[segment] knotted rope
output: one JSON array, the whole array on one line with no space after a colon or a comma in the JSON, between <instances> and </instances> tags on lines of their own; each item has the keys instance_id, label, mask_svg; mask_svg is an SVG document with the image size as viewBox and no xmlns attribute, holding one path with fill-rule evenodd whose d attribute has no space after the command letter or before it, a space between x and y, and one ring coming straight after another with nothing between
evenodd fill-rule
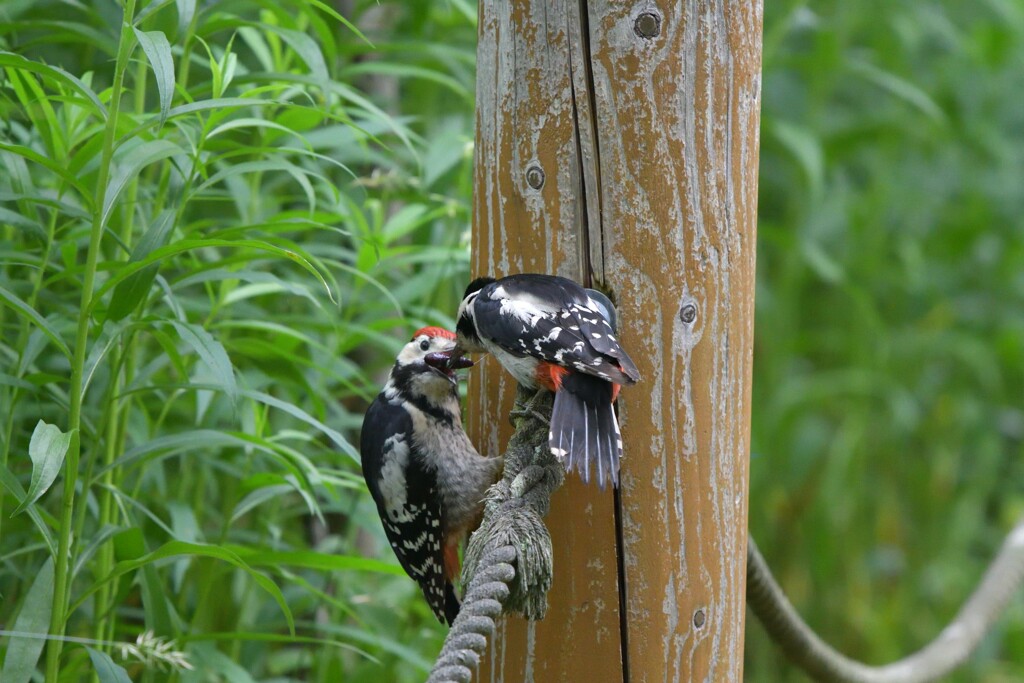
<instances>
[{"instance_id":1,"label":"knotted rope","mask_svg":"<svg viewBox=\"0 0 1024 683\"><path fill-rule=\"evenodd\" d=\"M550 534L541 519L548 513L550 496L564 481L564 468L551 454L547 444L553 396L544 390L535 394L519 386L513 418L516 430L506 450L503 478L489 489L485 501L483 521L471 537L464 558L462 585L466 587L461 610L452 625L427 683L469 683L495 627L495 619L504 613L517 612L530 620L543 618L547 607L547 594L552 578L552 550Z\"/></svg>"}]
</instances>

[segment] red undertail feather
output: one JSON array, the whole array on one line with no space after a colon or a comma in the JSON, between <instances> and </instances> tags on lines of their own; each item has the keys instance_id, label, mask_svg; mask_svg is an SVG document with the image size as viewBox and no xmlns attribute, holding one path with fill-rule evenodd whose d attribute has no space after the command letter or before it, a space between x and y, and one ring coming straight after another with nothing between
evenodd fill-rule
<instances>
[{"instance_id":1,"label":"red undertail feather","mask_svg":"<svg viewBox=\"0 0 1024 683\"><path fill-rule=\"evenodd\" d=\"M449 582L453 582L460 575L461 569L461 565L458 553L458 548L459 542L457 540L446 543L444 549L444 565L445 575Z\"/></svg>"},{"instance_id":2,"label":"red undertail feather","mask_svg":"<svg viewBox=\"0 0 1024 683\"><path fill-rule=\"evenodd\" d=\"M538 383L550 391L556 391L560 390L562 386L563 378L569 373L568 369L557 364L546 362L540 362L537 366L535 373Z\"/></svg>"}]
</instances>

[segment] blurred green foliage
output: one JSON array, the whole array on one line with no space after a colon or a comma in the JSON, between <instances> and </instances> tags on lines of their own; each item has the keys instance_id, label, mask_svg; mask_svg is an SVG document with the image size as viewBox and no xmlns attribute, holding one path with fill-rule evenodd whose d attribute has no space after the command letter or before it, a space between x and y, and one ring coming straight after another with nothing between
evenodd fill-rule
<instances>
[{"instance_id":1,"label":"blurred green foliage","mask_svg":"<svg viewBox=\"0 0 1024 683\"><path fill-rule=\"evenodd\" d=\"M107 657L139 681L290 680L365 682L422 680L444 634L390 553L352 456L361 413L407 332L423 323L447 324L467 273L476 18L471 2L188 0L140 4L128 32L114 3L7 0L0 7L0 454L0 623L14 629L49 620L46 559L62 538L71 545L67 635L97 642L62 647L61 680L84 680ZM800 613L829 641L852 656L879 663L901 656L932 638L959 607L1024 504L1024 3L1020 1L809 3L786 0L765 6L765 48L750 526ZM22 512L11 516L33 483L33 460L54 465L59 446L30 445L38 420L68 428L69 381L76 371L84 385L78 489L65 497L63 476ZM957 681L1007 682L1024 676L1024 599L1019 599ZM106 643L132 641L146 629L173 642L201 673L125 658ZM745 678L751 681L802 681L750 620ZM32 640L0 639L5 681L34 666ZM125 68L120 112L110 115L116 65ZM85 303L92 311L84 340L76 333ZM75 505L70 526L62 523L62 496ZM94 263L86 258L98 227Z\"/></svg>"},{"instance_id":2,"label":"blurred green foliage","mask_svg":"<svg viewBox=\"0 0 1024 683\"><path fill-rule=\"evenodd\" d=\"M841 651L880 664L906 654L933 638L958 609L1014 521L1024 515L1024 110L1024 2L970 2L766 3L750 527L783 585L808 622ZM1024 678L1024 595L1020 597L968 667L950 681L1015 681ZM753 619L746 638L748 681L802 681L784 663Z\"/></svg>"}]
</instances>

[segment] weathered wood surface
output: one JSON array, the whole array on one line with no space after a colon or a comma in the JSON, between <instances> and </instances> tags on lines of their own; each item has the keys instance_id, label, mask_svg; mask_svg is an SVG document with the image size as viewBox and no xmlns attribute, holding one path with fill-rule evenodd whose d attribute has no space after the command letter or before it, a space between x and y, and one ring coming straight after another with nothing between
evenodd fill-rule
<instances>
[{"instance_id":1,"label":"weathered wood surface","mask_svg":"<svg viewBox=\"0 0 1024 683\"><path fill-rule=\"evenodd\" d=\"M569 0L481 0L478 57L476 171L473 268L475 273L550 272L594 281L610 290L620 309L620 338L642 371L642 384L623 390L619 405L625 448L620 499L571 478L556 495L548 520L555 546L555 576L547 619L534 625L512 618L502 626L480 673L480 681L598 683L621 681L739 681L742 677L747 479L760 80L761 2L628 3ZM471 376L467 427L482 451L497 453L511 432L504 419L514 394L514 381L491 360Z\"/></svg>"}]
</instances>

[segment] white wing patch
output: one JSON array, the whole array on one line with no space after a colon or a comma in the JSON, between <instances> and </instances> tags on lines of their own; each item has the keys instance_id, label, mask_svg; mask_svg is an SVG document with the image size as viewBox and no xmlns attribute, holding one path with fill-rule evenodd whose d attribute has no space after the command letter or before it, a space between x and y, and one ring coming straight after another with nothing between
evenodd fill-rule
<instances>
[{"instance_id":1,"label":"white wing patch","mask_svg":"<svg viewBox=\"0 0 1024 683\"><path fill-rule=\"evenodd\" d=\"M385 440L383 447L384 451L383 464L380 477L379 488L384 501L388 519L395 524L414 521L416 510L410 509L406 502L406 492L407 488L406 473L410 449L405 434L400 433L392 436Z\"/></svg>"},{"instance_id":2,"label":"white wing patch","mask_svg":"<svg viewBox=\"0 0 1024 683\"><path fill-rule=\"evenodd\" d=\"M561 311L557 305L524 292L518 294L515 298L511 298L503 287L499 286L490 294L490 298L495 301L500 300L500 313L504 315L510 315L533 326L540 320L546 317L553 317Z\"/></svg>"},{"instance_id":3,"label":"white wing patch","mask_svg":"<svg viewBox=\"0 0 1024 683\"><path fill-rule=\"evenodd\" d=\"M512 316L534 327L540 320L544 318L544 312L529 302L520 300L510 299L501 299L500 314L505 315Z\"/></svg>"}]
</instances>

